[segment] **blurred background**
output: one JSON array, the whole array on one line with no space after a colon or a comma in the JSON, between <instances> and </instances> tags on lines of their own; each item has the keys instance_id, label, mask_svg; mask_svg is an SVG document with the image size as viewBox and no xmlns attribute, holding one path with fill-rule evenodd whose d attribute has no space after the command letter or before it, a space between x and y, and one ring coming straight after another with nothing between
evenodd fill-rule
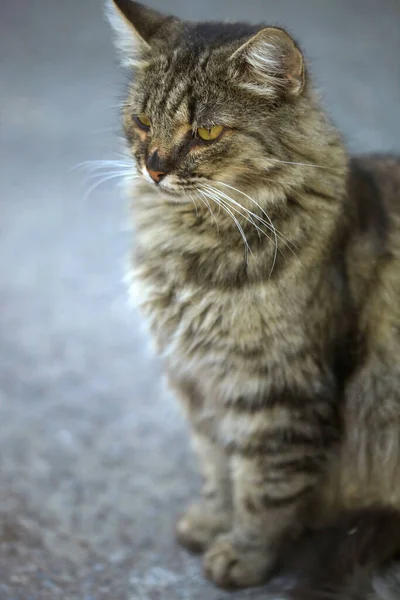
<instances>
[{"instance_id":1,"label":"blurred background","mask_svg":"<svg viewBox=\"0 0 400 600\"><path fill-rule=\"evenodd\" d=\"M153 354L138 314L129 308L123 275L130 244L127 203L113 178L88 194L96 179L79 166L83 161L120 158L118 107L127 83L116 67L109 29L103 20L101 0L2 0L0 7L0 600L218 600L226 596L203 582L199 562L174 546L173 529L175 518L199 486L185 428L173 399L163 387L159 364ZM287 26L304 47L326 104L353 151L400 151L400 0L170 0L148 1L151 6L188 18L243 19ZM250 598L263 598L262 592L251 592Z\"/></svg>"}]
</instances>

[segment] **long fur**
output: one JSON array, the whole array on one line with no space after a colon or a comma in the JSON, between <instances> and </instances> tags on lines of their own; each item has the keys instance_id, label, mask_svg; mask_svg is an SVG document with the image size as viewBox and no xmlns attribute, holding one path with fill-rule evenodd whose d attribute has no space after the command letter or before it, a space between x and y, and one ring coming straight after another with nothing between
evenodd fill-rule
<instances>
[{"instance_id":1,"label":"long fur","mask_svg":"<svg viewBox=\"0 0 400 600\"><path fill-rule=\"evenodd\" d=\"M177 525L177 538L183 545L203 551L205 575L222 587L251 586L266 580L285 557L284 546L343 511L357 511L313 539L310 546L326 557L310 575L306 588L323 595L325 584L334 586L334 593L367 599L369 591L389 600L388 579L370 578L373 569L391 557L399 545L388 538L391 526L397 531L400 499L400 158L389 156L348 157L340 136L321 108L299 46L285 31L262 24L192 23L165 16L129 0L113 0L119 21L123 18L122 43L132 60L129 34L135 41L133 82L123 107L124 129L139 177L132 191L132 209L136 232L132 271L141 304L164 362L167 376L189 419L204 481L202 501L188 510ZM198 133L222 125L219 138L205 141ZM339 553L339 566L332 559ZM356 531L346 538L349 527Z\"/></svg>"}]
</instances>

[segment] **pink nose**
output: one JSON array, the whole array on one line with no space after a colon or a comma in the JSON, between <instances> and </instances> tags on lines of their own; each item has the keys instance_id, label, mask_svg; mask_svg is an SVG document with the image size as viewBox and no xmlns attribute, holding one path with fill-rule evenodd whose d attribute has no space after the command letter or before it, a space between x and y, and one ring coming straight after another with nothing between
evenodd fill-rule
<instances>
[{"instance_id":1,"label":"pink nose","mask_svg":"<svg viewBox=\"0 0 400 600\"><path fill-rule=\"evenodd\" d=\"M161 180L165 177L166 173L161 171L157 171L149 169L148 168L148 172L150 176L156 184L160 183Z\"/></svg>"}]
</instances>

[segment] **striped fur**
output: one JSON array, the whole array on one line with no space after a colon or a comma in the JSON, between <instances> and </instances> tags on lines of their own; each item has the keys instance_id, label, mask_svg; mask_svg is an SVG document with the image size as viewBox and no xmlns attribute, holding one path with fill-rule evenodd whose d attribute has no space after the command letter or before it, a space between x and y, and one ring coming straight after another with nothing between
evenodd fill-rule
<instances>
[{"instance_id":1,"label":"striped fur","mask_svg":"<svg viewBox=\"0 0 400 600\"><path fill-rule=\"evenodd\" d=\"M190 23L161 15L129 0L115 0L117 18L123 18L123 43L126 49L127 23L134 49L134 80L124 105L123 118L127 141L143 178L133 191L133 210L136 234L132 271L143 311L147 317L171 383L183 405L194 432L195 445L205 482L202 503L190 509L177 526L178 538L188 547L204 550L205 573L217 584L226 587L254 585L266 579L276 564L283 539L297 537L312 517L314 523L343 508L386 504L400 509L399 429L400 421L400 161L390 157L366 157L349 160L340 137L320 108L297 44L283 30L242 24ZM216 142L202 142L196 135L197 128L223 124L224 133ZM144 114L152 121L148 133L139 127L134 116ZM158 186L152 182L147 169L163 171L164 177Z\"/></svg>"}]
</instances>

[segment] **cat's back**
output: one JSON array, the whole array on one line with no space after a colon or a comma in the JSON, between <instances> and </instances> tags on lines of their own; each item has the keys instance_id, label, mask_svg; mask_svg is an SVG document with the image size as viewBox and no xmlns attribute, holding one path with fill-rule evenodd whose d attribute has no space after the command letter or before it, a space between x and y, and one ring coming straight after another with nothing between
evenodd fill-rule
<instances>
[{"instance_id":1,"label":"cat's back","mask_svg":"<svg viewBox=\"0 0 400 600\"><path fill-rule=\"evenodd\" d=\"M372 266L373 262L378 267L390 263L394 258L400 260L400 156L384 155L363 155L353 157L349 164L348 187L348 194L346 211L349 217L350 229L350 258L355 247L354 262L367 262Z\"/></svg>"},{"instance_id":2,"label":"cat's back","mask_svg":"<svg viewBox=\"0 0 400 600\"><path fill-rule=\"evenodd\" d=\"M362 155L353 157L350 162L349 181L349 193L356 201L359 223L361 227L369 224L376 227L386 227L388 231L392 228L397 216L400 216L400 156L385 154L373 154L369 155Z\"/></svg>"},{"instance_id":3,"label":"cat's back","mask_svg":"<svg viewBox=\"0 0 400 600\"><path fill-rule=\"evenodd\" d=\"M364 155L352 158L350 162L348 189L349 212L353 210L350 231L350 241L347 254L347 267L352 295L358 308L359 318L362 329L369 331L369 337L377 345L381 339L383 346L390 345L389 340L393 340L393 324L400 328L400 156L384 155ZM396 333L397 345L400 340Z\"/></svg>"}]
</instances>

